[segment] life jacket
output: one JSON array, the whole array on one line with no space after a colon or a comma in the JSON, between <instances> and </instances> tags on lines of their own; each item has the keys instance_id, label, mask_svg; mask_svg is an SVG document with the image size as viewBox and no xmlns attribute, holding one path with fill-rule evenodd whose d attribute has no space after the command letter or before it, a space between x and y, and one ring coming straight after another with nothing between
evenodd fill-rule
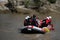
<instances>
[{"instance_id":1,"label":"life jacket","mask_svg":"<svg viewBox=\"0 0 60 40\"><path fill-rule=\"evenodd\" d=\"M41 26L43 22L42 21L41 19L40 22Z\"/></svg>"},{"instance_id":2,"label":"life jacket","mask_svg":"<svg viewBox=\"0 0 60 40\"><path fill-rule=\"evenodd\" d=\"M46 23L47 25L50 21L51 23L51 19L46 19Z\"/></svg>"},{"instance_id":3,"label":"life jacket","mask_svg":"<svg viewBox=\"0 0 60 40\"><path fill-rule=\"evenodd\" d=\"M42 21L41 19L39 24L41 24L37 27L41 28L43 22Z\"/></svg>"}]
</instances>

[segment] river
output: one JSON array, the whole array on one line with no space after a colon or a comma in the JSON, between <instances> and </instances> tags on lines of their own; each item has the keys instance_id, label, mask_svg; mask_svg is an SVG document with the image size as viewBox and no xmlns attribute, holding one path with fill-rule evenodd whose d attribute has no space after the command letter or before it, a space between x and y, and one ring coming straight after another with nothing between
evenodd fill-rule
<instances>
[{"instance_id":1,"label":"river","mask_svg":"<svg viewBox=\"0 0 60 40\"><path fill-rule=\"evenodd\" d=\"M54 25L55 30L45 34L25 34L19 33L19 28L23 27L23 23L24 19L27 15L32 16L29 14L24 14L26 15L22 14L0 14L0 40L60 40L60 14L58 13L51 13L47 14L42 14L38 15L38 13L37 16L39 16L40 19L46 18L45 17L50 15L51 17L52 15L52 22Z\"/></svg>"}]
</instances>

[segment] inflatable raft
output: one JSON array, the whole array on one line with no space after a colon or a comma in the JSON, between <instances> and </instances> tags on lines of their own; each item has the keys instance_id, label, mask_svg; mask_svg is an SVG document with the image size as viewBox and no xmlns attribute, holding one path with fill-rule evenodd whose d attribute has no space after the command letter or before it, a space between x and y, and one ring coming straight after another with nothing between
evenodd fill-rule
<instances>
[{"instance_id":1,"label":"inflatable raft","mask_svg":"<svg viewBox=\"0 0 60 40\"><path fill-rule=\"evenodd\" d=\"M21 33L43 33L43 34L47 32L50 32L51 30L51 26L41 28L34 26L28 25L30 26L26 26L23 28L21 28Z\"/></svg>"}]
</instances>

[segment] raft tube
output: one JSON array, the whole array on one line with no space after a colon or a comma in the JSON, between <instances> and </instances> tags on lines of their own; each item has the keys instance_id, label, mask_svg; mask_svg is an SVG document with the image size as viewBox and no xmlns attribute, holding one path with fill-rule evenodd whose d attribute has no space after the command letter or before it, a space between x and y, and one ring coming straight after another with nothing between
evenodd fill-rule
<instances>
[{"instance_id":1,"label":"raft tube","mask_svg":"<svg viewBox=\"0 0 60 40\"><path fill-rule=\"evenodd\" d=\"M21 29L21 33L42 33L43 34L47 32L43 31L43 29L35 26L29 26L31 25L27 26Z\"/></svg>"}]
</instances>

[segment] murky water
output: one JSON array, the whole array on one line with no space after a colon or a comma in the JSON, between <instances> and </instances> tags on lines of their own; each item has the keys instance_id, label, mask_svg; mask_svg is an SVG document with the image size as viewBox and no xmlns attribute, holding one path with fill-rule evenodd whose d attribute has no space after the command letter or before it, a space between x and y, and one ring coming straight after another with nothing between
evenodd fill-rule
<instances>
[{"instance_id":1,"label":"murky water","mask_svg":"<svg viewBox=\"0 0 60 40\"><path fill-rule=\"evenodd\" d=\"M19 30L18 29L22 27L23 27L23 21L25 16L26 16L28 15L19 14L0 14L0 40L60 40L60 14L54 13L50 13L52 14L42 14L38 15L40 19L42 19L46 17L47 16L51 15L52 17L52 21L54 22L52 22L54 25L55 31L50 32L45 34L25 34L19 33ZM29 15L31 14L27 14Z\"/></svg>"}]
</instances>

